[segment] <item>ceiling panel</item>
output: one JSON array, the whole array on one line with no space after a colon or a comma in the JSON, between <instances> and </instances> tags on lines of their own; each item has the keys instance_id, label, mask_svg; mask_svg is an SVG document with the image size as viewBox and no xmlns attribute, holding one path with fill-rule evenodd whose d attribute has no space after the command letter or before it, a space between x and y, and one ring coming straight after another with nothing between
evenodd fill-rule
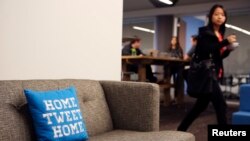
<instances>
[{"instance_id":1,"label":"ceiling panel","mask_svg":"<svg viewBox=\"0 0 250 141\"><path fill-rule=\"evenodd\" d=\"M250 14L250 4L249 0L178 0L176 4L174 6L159 8L152 6L154 5L149 2L153 0L124 0L124 4L123 17L125 19L134 18L149 17L153 17L161 15L173 15L177 16L192 15L202 15L206 14L211 6L215 4L222 4L226 9L229 15L246 14Z\"/></svg>"},{"instance_id":2,"label":"ceiling panel","mask_svg":"<svg viewBox=\"0 0 250 141\"><path fill-rule=\"evenodd\" d=\"M149 0L123 0L123 10L126 11L142 10L143 9L150 9L154 8L154 7Z\"/></svg>"},{"instance_id":3,"label":"ceiling panel","mask_svg":"<svg viewBox=\"0 0 250 141\"><path fill-rule=\"evenodd\" d=\"M125 12L130 11L140 10L151 9L155 8L151 2L149 1L151 0L124 0L124 4L123 7ZM210 2L216 2L229 1L227 0L177 0L179 1L175 4L178 5L183 5L198 4Z\"/></svg>"}]
</instances>

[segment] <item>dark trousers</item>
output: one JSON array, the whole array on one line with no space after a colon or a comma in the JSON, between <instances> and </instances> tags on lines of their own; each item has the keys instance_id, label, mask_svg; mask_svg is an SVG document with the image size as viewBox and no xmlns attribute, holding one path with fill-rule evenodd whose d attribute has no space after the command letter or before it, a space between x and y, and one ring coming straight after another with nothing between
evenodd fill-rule
<instances>
[{"instance_id":1,"label":"dark trousers","mask_svg":"<svg viewBox=\"0 0 250 141\"><path fill-rule=\"evenodd\" d=\"M191 110L186 116L178 127L178 129L176 130L182 131L186 131L188 128L197 117L207 108L210 102L211 101L214 107L216 113L217 119L218 124L227 124L226 111L226 107L227 109L226 103L220 88L218 82L216 81L214 81L213 86L213 93L209 95L205 95L197 99L197 100L194 106Z\"/></svg>"},{"instance_id":2,"label":"dark trousers","mask_svg":"<svg viewBox=\"0 0 250 141\"><path fill-rule=\"evenodd\" d=\"M173 78L174 90L174 94L175 98L177 98L179 94L179 91L181 91L180 88L184 87L183 78L183 74L184 66L181 64L171 64L169 65L165 65L164 68L164 77L167 78L168 78L169 73L171 78L172 76ZM168 72L168 68L169 70L171 72Z\"/></svg>"}]
</instances>

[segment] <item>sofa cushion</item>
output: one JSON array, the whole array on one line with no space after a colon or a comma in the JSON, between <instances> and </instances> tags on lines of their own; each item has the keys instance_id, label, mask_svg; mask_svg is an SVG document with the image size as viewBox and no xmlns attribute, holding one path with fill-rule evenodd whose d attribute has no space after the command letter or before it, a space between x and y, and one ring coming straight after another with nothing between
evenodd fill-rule
<instances>
[{"instance_id":1,"label":"sofa cushion","mask_svg":"<svg viewBox=\"0 0 250 141\"><path fill-rule=\"evenodd\" d=\"M169 131L151 132L139 132L135 131L119 130L113 130L113 131L105 133L101 135L96 136L89 139L91 140L88 141L195 141L195 136L190 133L178 131Z\"/></svg>"},{"instance_id":2,"label":"sofa cushion","mask_svg":"<svg viewBox=\"0 0 250 141\"><path fill-rule=\"evenodd\" d=\"M72 86L64 89L45 91L37 91L26 89L24 91L26 97L35 128L37 140L49 140L54 141L52 140L62 141L66 140L70 141L81 140L87 140L88 137L84 121L83 122L82 114L79 108L78 100L76 96L76 89Z\"/></svg>"}]
</instances>

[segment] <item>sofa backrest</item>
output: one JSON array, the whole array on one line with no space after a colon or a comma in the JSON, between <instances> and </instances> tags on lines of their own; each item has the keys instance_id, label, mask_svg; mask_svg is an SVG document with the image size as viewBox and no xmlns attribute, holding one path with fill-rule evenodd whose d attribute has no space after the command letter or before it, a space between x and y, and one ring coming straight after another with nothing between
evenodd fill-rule
<instances>
[{"instance_id":1,"label":"sofa backrest","mask_svg":"<svg viewBox=\"0 0 250 141\"><path fill-rule=\"evenodd\" d=\"M66 79L64 80L20 80L0 81L0 140L3 141L29 141L34 140L34 132L30 115L28 113L27 103L24 94L23 90L27 88L27 89L40 90L52 90L56 89L65 88L72 85L76 87L80 106L86 125L89 135L92 136L112 130L113 128L112 120L110 114L103 90L99 82L92 80L72 80Z\"/></svg>"}]
</instances>

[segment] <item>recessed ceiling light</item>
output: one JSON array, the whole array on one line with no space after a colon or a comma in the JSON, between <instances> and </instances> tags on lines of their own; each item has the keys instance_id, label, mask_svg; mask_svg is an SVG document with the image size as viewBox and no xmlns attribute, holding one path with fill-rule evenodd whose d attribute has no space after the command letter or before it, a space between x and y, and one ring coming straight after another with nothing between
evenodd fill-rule
<instances>
[{"instance_id":1,"label":"recessed ceiling light","mask_svg":"<svg viewBox=\"0 0 250 141\"><path fill-rule=\"evenodd\" d=\"M159 1L169 5L173 5L173 2L170 0L159 0Z\"/></svg>"},{"instance_id":2,"label":"recessed ceiling light","mask_svg":"<svg viewBox=\"0 0 250 141\"><path fill-rule=\"evenodd\" d=\"M178 1L179 0L149 0L155 7L160 8L167 7L171 7L175 5Z\"/></svg>"},{"instance_id":3,"label":"recessed ceiling light","mask_svg":"<svg viewBox=\"0 0 250 141\"><path fill-rule=\"evenodd\" d=\"M249 35L250 35L250 31L248 31L239 27L229 24L224 25L228 28L230 28L243 33Z\"/></svg>"},{"instance_id":4,"label":"recessed ceiling light","mask_svg":"<svg viewBox=\"0 0 250 141\"><path fill-rule=\"evenodd\" d=\"M154 35L155 31L150 29L136 26L133 26L133 29L142 31L152 33L153 33Z\"/></svg>"}]
</instances>

